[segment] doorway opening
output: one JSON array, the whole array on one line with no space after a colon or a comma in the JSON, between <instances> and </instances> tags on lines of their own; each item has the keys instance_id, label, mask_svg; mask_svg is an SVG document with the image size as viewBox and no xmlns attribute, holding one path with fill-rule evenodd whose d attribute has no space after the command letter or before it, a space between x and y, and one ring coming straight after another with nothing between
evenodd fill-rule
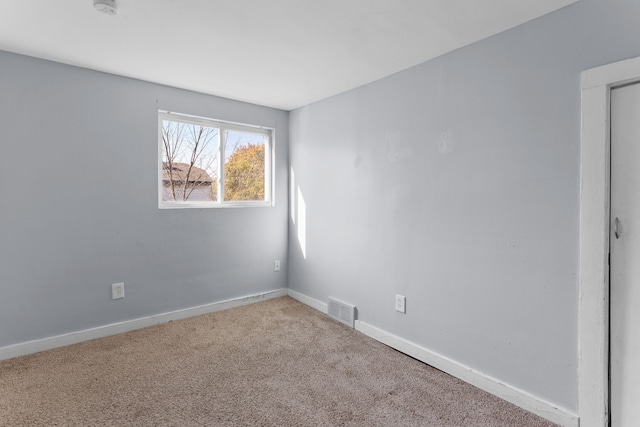
<instances>
[{"instance_id":1,"label":"doorway opening","mask_svg":"<svg viewBox=\"0 0 640 427\"><path fill-rule=\"evenodd\" d=\"M608 425L609 419L609 258L610 185L610 93L612 88L640 81L640 57L584 71L581 76L582 114L581 145L580 200L579 325L579 410L580 424L585 426Z\"/></svg>"}]
</instances>

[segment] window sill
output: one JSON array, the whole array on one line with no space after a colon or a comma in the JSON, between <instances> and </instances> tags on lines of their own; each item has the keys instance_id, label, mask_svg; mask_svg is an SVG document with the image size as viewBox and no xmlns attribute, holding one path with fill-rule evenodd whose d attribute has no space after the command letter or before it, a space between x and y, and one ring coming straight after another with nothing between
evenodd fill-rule
<instances>
[{"instance_id":1,"label":"window sill","mask_svg":"<svg viewBox=\"0 0 640 427\"><path fill-rule=\"evenodd\" d=\"M221 203L211 202L170 202L162 201L158 206L159 209L175 209L198 208L213 209L220 208L246 208L269 207L274 207L273 203L269 201L241 202L225 202Z\"/></svg>"}]
</instances>

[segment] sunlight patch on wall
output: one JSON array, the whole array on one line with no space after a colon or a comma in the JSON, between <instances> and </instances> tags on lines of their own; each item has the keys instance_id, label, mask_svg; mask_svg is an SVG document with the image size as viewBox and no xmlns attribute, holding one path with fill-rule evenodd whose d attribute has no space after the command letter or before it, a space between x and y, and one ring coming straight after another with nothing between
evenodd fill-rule
<instances>
[{"instance_id":1,"label":"sunlight patch on wall","mask_svg":"<svg viewBox=\"0 0 640 427\"><path fill-rule=\"evenodd\" d=\"M304 259L306 259L306 204L303 197L302 193L299 187L297 189L297 236L298 240Z\"/></svg>"},{"instance_id":2,"label":"sunlight patch on wall","mask_svg":"<svg viewBox=\"0 0 640 427\"><path fill-rule=\"evenodd\" d=\"M293 167L291 165L290 172L290 214L293 224L296 224L296 204L295 175Z\"/></svg>"},{"instance_id":3,"label":"sunlight patch on wall","mask_svg":"<svg viewBox=\"0 0 640 427\"><path fill-rule=\"evenodd\" d=\"M297 239L304 259L306 259L306 204L300 187L296 185L295 172L292 165L290 171L290 215L293 225L296 225Z\"/></svg>"}]
</instances>

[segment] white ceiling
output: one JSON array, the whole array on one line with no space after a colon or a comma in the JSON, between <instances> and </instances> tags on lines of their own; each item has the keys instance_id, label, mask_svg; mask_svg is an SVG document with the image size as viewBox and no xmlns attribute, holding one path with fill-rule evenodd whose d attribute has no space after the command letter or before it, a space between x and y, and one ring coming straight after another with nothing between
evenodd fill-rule
<instances>
[{"instance_id":1,"label":"white ceiling","mask_svg":"<svg viewBox=\"0 0 640 427\"><path fill-rule=\"evenodd\" d=\"M578 0L171 0L118 0L119 12L117 16L104 15L94 10L92 0L1 0L0 5L0 49L111 73L267 106L290 110L381 78L510 28L570 4Z\"/></svg>"}]
</instances>

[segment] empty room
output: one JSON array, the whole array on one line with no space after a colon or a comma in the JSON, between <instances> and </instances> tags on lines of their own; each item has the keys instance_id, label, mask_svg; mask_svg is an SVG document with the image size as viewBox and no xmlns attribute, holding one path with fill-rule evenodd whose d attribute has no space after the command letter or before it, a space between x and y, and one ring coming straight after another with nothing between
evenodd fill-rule
<instances>
[{"instance_id":1,"label":"empty room","mask_svg":"<svg viewBox=\"0 0 640 427\"><path fill-rule=\"evenodd\" d=\"M640 173L640 70L640 0L378 0L374 1L8 0L0 2L0 346L0 426L99 425L582 426L635 426L640 418L640 309L640 292L631 274L637 269L631 251L640 248Z\"/></svg>"}]
</instances>

